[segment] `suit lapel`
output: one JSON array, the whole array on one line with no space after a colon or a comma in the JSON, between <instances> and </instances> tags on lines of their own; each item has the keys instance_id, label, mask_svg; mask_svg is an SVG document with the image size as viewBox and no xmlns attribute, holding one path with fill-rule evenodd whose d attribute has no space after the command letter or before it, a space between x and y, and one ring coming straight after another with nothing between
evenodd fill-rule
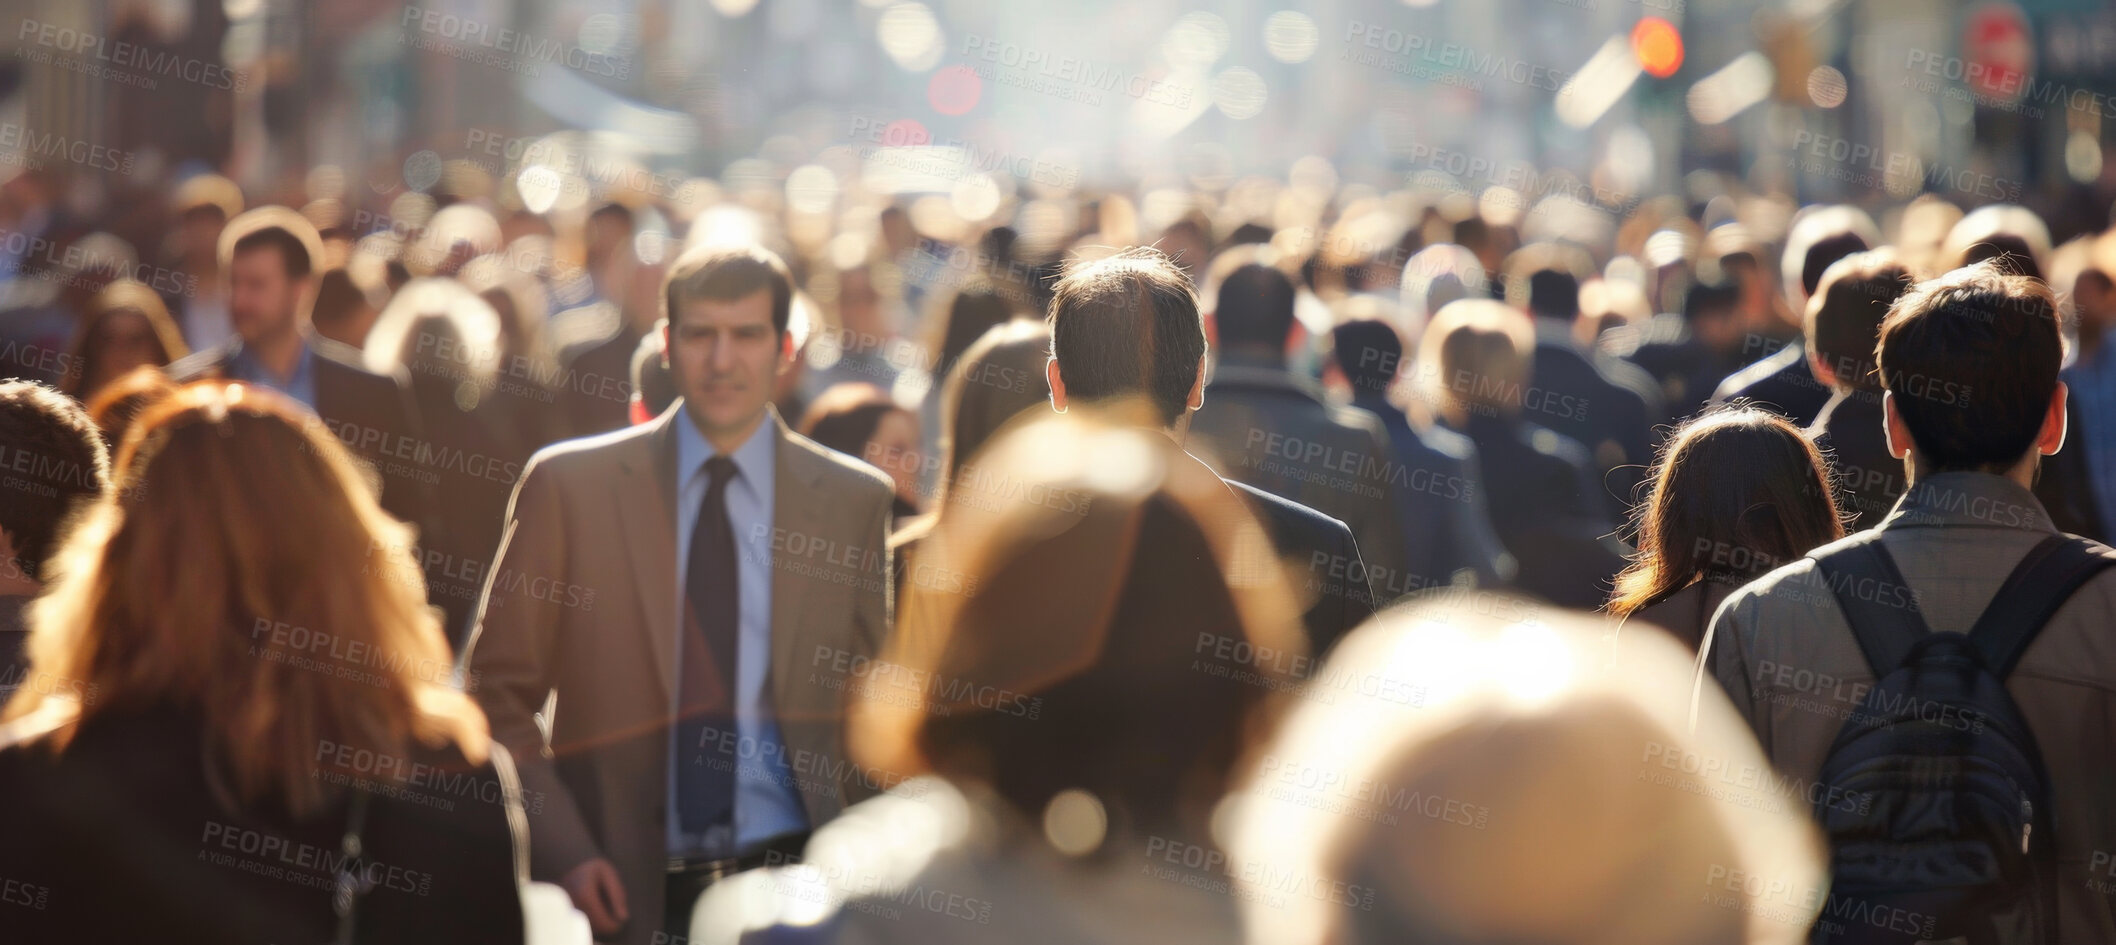
<instances>
[{"instance_id":1,"label":"suit lapel","mask_svg":"<svg viewBox=\"0 0 2116 945\"><path fill-rule=\"evenodd\" d=\"M685 421L680 402L654 421L643 452L636 452L619 462L619 476L612 482L627 556L645 620L647 633L664 699L676 691L675 645L677 632L675 555L676 462L673 423Z\"/></svg>"},{"instance_id":2,"label":"suit lapel","mask_svg":"<svg viewBox=\"0 0 2116 945\"><path fill-rule=\"evenodd\" d=\"M792 442L775 409L769 417L775 442L775 468L773 524L776 533L799 538L804 545L825 537L823 496L818 487L821 475L816 457ZM796 691L794 674L802 658L808 583L775 558L772 577L772 685L781 718L789 716L788 693Z\"/></svg>"}]
</instances>

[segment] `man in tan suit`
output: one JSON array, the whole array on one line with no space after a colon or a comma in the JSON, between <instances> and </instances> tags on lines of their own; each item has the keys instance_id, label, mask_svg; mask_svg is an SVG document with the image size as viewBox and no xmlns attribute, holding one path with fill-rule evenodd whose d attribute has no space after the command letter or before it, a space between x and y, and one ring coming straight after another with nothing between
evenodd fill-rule
<instances>
[{"instance_id":1,"label":"man in tan suit","mask_svg":"<svg viewBox=\"0 0 2116 945\"><path fill-rule=\"evenodd\" d=\"M786 328L793 289L783 262L760 248L692 249L672 266L665 284L667 364L683 399L647 425L549 447L532 460L514 495L496 570L488 576L478 627L466 654L467 680L490 716L495 735L519 757L524 786L543 808L531 817L533 876L562 882L601 939L650 945L685 941L691 904L711 881L799 849L807 834L888 780L849 762L842 727L844 700L888 631L891 602L886 534L892 489L881 472L788 431L769 401L775 377L790 367L795 348Z\"/></svg>"},{"instance_id":2,"label":"man in tan suit","mask_svg":"<svg viewBox=\"0 0 2116 945\"><path fill-rule=\"evenodd\" d=\"M1787 801L1802 806L1855 802L1843 786L1820 780L1833 743L1850 721L1865 716L1877 677L1845 616L1841 594L1886 610L1911 610L1930 632L1968 632L2031 550L2059 533L2031 489L2041 456L2058 452L2066 437L2066 387L2058 379L2062 351L2055 306L2047 286L1984 264L1921 283L1896 302L1881 327L1878 351L1888 449L1909 467L1910 487L1870 539L1856 535L1826 549L1873 540L1898 570L1901 580L1833 581L1811 557L1778 569L1739 590L1720 607L1705 640L1705 665L1746 716L1770 758L1787 779ZM2116 609L2116 567L2090 577L2061 601L2023 650L2004 684L2040 750L2048 789L2054 851L2057 942L2116 942L2116 805L2116 651L2110 633ZM1856 901L1840 916L1834 899L1821 920L1870 933ZM2093 545L2088 553L2108 557L2110 549Z\"/></svg>"}]
</instances>

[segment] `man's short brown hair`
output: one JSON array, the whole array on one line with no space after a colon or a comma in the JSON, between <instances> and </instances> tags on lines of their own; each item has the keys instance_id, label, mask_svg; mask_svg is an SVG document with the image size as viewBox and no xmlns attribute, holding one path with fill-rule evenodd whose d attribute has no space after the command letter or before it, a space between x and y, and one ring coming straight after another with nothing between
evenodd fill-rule
<instances>
[{"instance_id":1,"label":"man's short brown hair","mask_svg":"<svg viewBox=\"0 0 2116 945\"><path fill-rule=\"evenodd\" d=\"M792 299L792 280L788 267L778 255L760 246L740 244L694 247L684 252L671 266L664 283L664 315L672 327L676 324L679 302L692 300L736 301L765 289L771 293L772 321L776 333L783 336L789 324Z\"/></svg>"},{"instance_id":2,"label":"man's short brown hair","mask_svg":"<svg viewBox=\"0 0 2116 945\"><path fill-rule=\"evenodd\" d=\"M55 550L67 519L78 507L109 489L110 476L107 449L97 426L74 400L48 387L29 381L0 381L0 464L12 472L8 483L0 488L0 528L7 532L16 560L10 564L34 580L42 564Z\"/></svg>"},{"instance_id":3,"label":"man's short brown hair","mask_svg":"<svg viewBox=\"0 0 2116 945\"><path fill-rule=\"evenodd\" d=\"M1072 264L1056 284L1048 318L1054 355L1068 396L1087 402L1142 395L1151 401L1165 423L1172 424L1185 412L1207 347L1198 300L1189 276L1163 253L1151 247L1132 247L1111 255Z\"/></svg>"},{"instance_id":4,"label":"man's short brown hair","mask_svg":"<svg viewBox=\"0 0 2116 945\"><path fill-rule=\"evenodd\" d=\"M229 222L220 235L218 247L219 261L223 268L229 267L236 255L259 248L273 248L279 252L286 273L290 279L301 279L311 275L323 258L321 238L314 225L299 213L285 206L267 205L242 213Z\"/></svg>"},{"instance_id":5,"label":"man's short brown hair","mask_svg":"<svg viewBox=\"0 0 2116 945\"><path fill-rule=\"evenodd\" d=\"M2064 351L2053 293L2041 280L2005 273L1995 261L1985 261L1918 284L1895 303L1881 327L1876 356L1882 381L1911 435L1920 457L1936 472L1955 470L2001 471L2015 465L2034 445L2057 384Z\"/></svg>"}]
</instances>

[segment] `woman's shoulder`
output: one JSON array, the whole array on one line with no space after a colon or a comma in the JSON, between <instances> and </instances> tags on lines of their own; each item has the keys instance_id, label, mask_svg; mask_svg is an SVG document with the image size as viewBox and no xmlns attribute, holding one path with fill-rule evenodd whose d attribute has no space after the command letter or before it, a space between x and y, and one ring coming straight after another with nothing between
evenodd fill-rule
<instances>
[{"instance_id":1,"label":"woman's shoulder","mask_svg":"<svg viewBox=\"0 0 2116 945\"><path fill-rule=\"evenodd\" d=\"M1664 629L1694 649L1701 644L1704 632L1718 607L1738 586L1707 577L1664 595L1633 613L1629 620L1647 622Z\"/></svg>"}]
</instances>

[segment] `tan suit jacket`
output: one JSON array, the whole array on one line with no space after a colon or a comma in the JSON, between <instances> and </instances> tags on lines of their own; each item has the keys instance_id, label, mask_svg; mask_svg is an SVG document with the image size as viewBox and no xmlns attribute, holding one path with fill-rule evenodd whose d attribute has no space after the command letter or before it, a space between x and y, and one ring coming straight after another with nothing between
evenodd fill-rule
<instances>
[{"instance_id":1,"label":"tan suit jacket","mask_svg":"<svg viewBox=\"0 0 2116 945\"><path fill-rule=\"evenodd\" d=\"M631 918L619 941L649 943L663 914L671 725L677 676L675 424L690 422L680 402L656 420L627 430L553 445L532 458L512 498L496 569L488 576L476 630L464 656L465 680L490 717L494 735L515 754L529 798L531 867L536 879L553 880L597 855L614 862L623 880ZM886 542L893 492L881 472L787 430L774 410L766 419L776 443L772 556L772 685L787 761L812 827L820 827L849 804L888 786L888 780L849 761L842 728L845 695L884 640L891 619L891 573ZM730 762L759 762L743 753Z\"/></svg>"},{"instance_id":2,"label":"tan suit jacket","mask_svg":"<svg viewBox=\"0 0 2116 945\"><path fill-rule=\"evenodd\" d=\"M2026 650L2006 683L2044 757L2054 807L2059 903L2059 942L2116 942L2116 731L2116 568L2088 580L2053 616ZM1717 612L1707 638L1708 668L1746 716L1770 758L1795 785L1786 802L1807 807L1831 786L1814 784L1835 737L1875 681L1834 596L1811 562L1804 559L1773 571L1735 593ZM2002 477L1977 473L1942 473L1915 484L1880 526L1883 545L1896 562L1930 630L1967 632L2028 549L2055 531L2044 508L2028 490Z\"/></svg>"}]
</instances>

